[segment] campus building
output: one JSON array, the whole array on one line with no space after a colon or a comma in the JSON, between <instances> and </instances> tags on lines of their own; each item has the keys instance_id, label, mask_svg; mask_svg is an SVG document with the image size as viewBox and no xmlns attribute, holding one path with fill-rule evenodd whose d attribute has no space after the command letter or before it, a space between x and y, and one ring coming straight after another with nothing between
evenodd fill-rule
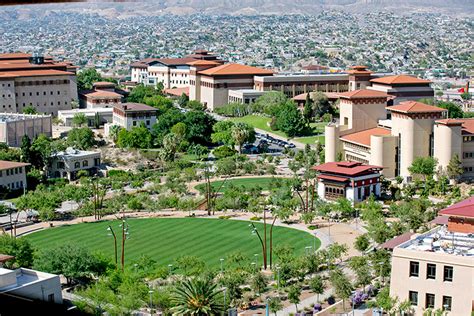
<instances>
[{"instance_id":1,"label":"campus building","mask_svg":"<svg viewBox=\"0 0 474 316\"><path fill-rule=\"evenodd\" d=\"M39 135L43 134L48 137L52 137L52 120L50 115L35 115L12 113L0 113L0 142L4 143L11 147L21 147L22 138L26 135L30 138L31 141Z\"/></svg>"},{"instance_id":2,"label":"campus building","mask_svg":"<svg viewBox=\"0 0 474 316\"><path fill-rule=\"evenodd\" d=\"M136 103L121 103L123 104L116 105L113 109L113 115L112 124L117 125L128 130L134 127L138 127L142 124L149 129L156 123L157 117L157 109L153 107L144 104Z\"/></svg>"},{"instance_id":3,"label":"campus building","mask_svg":"<svg viewBox=\"0 0 474 316\"><path fill-rule=\"evenodd\" d=\"M190 100L197 100L204 104L207 108L212 111L217 107L228 104L229 100L229 90L252 89L254 86L254 76L273 76L273 71L266 69L244 65L231 63L222 65L218 65L214 62L210 61L195 61L190 64L190 85L189 96Z\"/></svg>"},{"instance_id":4,"label":"campus building","mask_svg":"<svg viewBox=\"0 0 474 316\"><path fill-rule=\"evenodd\" d=\"M101 162L101 156L100 152L86 151L77 150L72 148L67 148L65 151L59 152L54 155L48 167L48 176L52 178L65 178L69 180L75 180L78 172L82 170L87 172L90 175L95 173L100 166Z\"/></svg>"},{"instance_id":5,"label":"campus building","mask_svg":"<svg viewBox=\"0 0 474 316\"><path fill-rule=\"evenodd\" d=\"M426 309L438 310L444 310L446 315L470 315L474 310L474 214L474 198L472 197L466 200L453 205L439 212L440 215L449 217L447 225L439 226L423 234L414 234L408 241L404 241L393 249L390 289L390 295L398 298L402 301L408 300L416 315L422 315Z\"/></svg>"},{"instance_id":6,"label":"campus building","mask_svg":"<svg viewBox=\"0 0 474 316\"><path fill-rule=\"evenodd\" d=\"M32 300L36 300L59 304L63 303L60 279L58 275L51 274L30 269L22 268L12 270L0 267L0 293L4 293L4 295L11 295Z\"/></svg>"},{"instance_id":7,"label":"campus building","mask_svg":"<svg viewBox=\"0 0 474 316\"><path fill-rule=\"evenodd\" d=\"M189 87L190 73L190 66L188 63L199 60L206 61L212 61L219 65L225 61L220 60L217 55L210 53L205 50L196 50L193 53L182 58L147 58L131 64L131 81L140 84L155 86L161 82L165 89Z\"/></svg>"},{"instance_id":8,"label":"campus building","mask_svg":"<svg viewBox=\"0 0 474 316\"><path fill-rule=\"evenodd\" d=\"M0 54L0 111L14 113L21 113L27 106L32 106L40 113L56 115L59 110L71 109L72 106L71 102L77 101L78 97L77 92L76 76L75 72L76 68L69 63L55 61L50 58L41 56L19 53L14 53L10 54Z\"/></svg>"},{"instance_id":9,"label":"campus building","mask_svg":"<svg viewBox=\"0 0 474 316\"><path fill-rule=\"evenodd\" d=\"M80 91L79 96L80 107L89 109L98 108L111 108L117 104L121 103L124 97L125 92L121 90L117 90L113 82L97 82L93 84L93 90L88 90Z\"/></svg>"},{"instance_id":10,"label":"campus building","mask_svg":"<svg viewBox=\"0 0 474 316\"><path fill-rule=\"evenodd\" d=\"M434 91L431 86L431 81L407 75L394 75L392 76L388 76L370 79L370 85L367 86L368 89L384 92L394 97L394 104L397 104L401 102L412 100L418 100L424 98L434 98Z\"/></svg>"},{"instance_id":11,"label":"campus building","mask_svg":"<svg viewBox=\"0 0 474 316\"><path fill-rule=\"evenodd\" d=\"M353 203L363 201L371 195L379 197L381 193L380 172L382 167L367 165L357 162L343 161L345 162L330 162L315 166L312 169L318 172L317 177L317 192L320 199L330 201L334 201L340 198L346 198Z\"/></svg>"},{"instance_id":12,"label":"campus building","mask_svg":"<svg viewBox=\"0 0 474 316\"><path fill-rule=\"evenodd\" d=\"M27 187L26 173L26 167L30 165L29 163L16 162L10 161L5 161L1 160L0 163L0 186L3 190L14 191L18 190L22 190Z\"/></svg>"},{"instance_id":13,"label":"campus building","mask_svg":"<svg viewBox=\"0 0 474 316\"><path fill-rule=\"evenodd\" d=\"M113 119L113 107L97 107L99 108L71 109L73 110L58 111L58 119L62 121L65 126L73 126L73 121L74 117L78 114L82 114L86 117L87 121L87 126L96 128L103 125L107 123L112 123Z\"/></svg>"},{"instance_id":14,"label":"campus building","mask_svg":"<svg viewBox=\"0 0 474 316\"><path fill-rule=\"evenodd\" d=\"M438 159L438 168L445 171L454 154L458 154L465 172L462 177L467 178L474 177L474 119L446 119L448 110L414 101L405 101L392 106L388 106L389 102L395 98L391 95L377 90L362 89L340 94L340 122L332 123L325 127L325 154L326 162L336 161L339 154L344 160L361 162L366 164L382 166L384 176L390 178L400 176L407 180L411 179L408 169L416 157L423 157L432 156Z\"/></svg>"}]
</instances>

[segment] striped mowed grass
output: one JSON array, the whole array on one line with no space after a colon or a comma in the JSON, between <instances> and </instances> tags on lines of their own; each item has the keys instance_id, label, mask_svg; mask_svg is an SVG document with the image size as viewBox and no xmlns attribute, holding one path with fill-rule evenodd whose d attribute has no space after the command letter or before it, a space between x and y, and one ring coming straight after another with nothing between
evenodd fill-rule
<instances>
[{"instance_id":1,"label":"striped mowed grass","mask_svg":"<svg viewBox=\"0 0 474 316\"><path fill-rule=\"evenodd\" d=\"M220 258L224 258L233 252L240 251L249 259L249 263L254 260L254 254L258 254L259 264L262 264L261 245L257 236L251 233L248 221L213 219L191 218L150 218L148 219L128 219L130 239L126 240L125 253L125 263L129 264L143 255L148 255L160 265L172 264L177 257L184 255L194 255L205 261L208 267L216 267L220 265ZM90 223L84 223L47 229L27 235L23 238L28 238L36 249L46 249L69 242L78 244L86 247L93 251L99 251L113 259L114 253L113 238L108 233L107 229L110 224L117 235L118 250L120 262L121 230L120 226L121 220ZM274 227L273 238L274 247L285 244L289 245L294 248L295 254L304 254L305 247L312 246L316 241L316 248L320 247L320 241L308 233L285 227ZM258 230L263 234L263 223L254 223Z\"/></svg>"}]
</instances>

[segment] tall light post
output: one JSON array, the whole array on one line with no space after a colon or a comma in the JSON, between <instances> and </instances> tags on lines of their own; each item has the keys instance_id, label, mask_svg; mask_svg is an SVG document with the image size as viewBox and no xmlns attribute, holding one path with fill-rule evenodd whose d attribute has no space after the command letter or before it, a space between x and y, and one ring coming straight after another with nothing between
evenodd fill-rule
<instances>
[{"instance_id":1,"label":"tall light post","mask_svg":"<svg viewBox=\"0 0 474 316\"><path fill-rule=\"evenodd\" d=\"M311 253L311 248L313 247L309 246L306 246L305 249L305 254L308 255Z\"/></svg>"},{"instance_id":2,"label":"tall light post","mask_svg":"<svg viewBox=\"0 0 474 316\"><path fill-rule=\"evenodd\" d=\"M169 271L169 275L173 274L172 273L172 267L173 265L172 264L168 264Z\"/></svg>"},{"instance_id":3,"label":"tall light post","mask_svg":"<svg viewBox=\"0 0 474 316\"><path fill-rule=\"evenodd\" d=\"M150 311L151 316L153 313L153 308L152 295L154 292L153 290L149 290L148 293L149 293L150 305L149 304Z\"/></svg>"},{"instance_id":4,"label":"tall light post","mask_svg":"<svg viewBox=\"0 0 474 316\"><path fill-rule=\"evenodd\" d=\"M222 275L223 271L223 266L224 258L220 258L220 272Z\"/></svg>"},{"instance_id":5,"label":"tall light post","mask_svg":"<svg viewBox=\"0 0 474 316\"><path fill-rule=\"evenodd\" d=\"M121 260L122 272L124 269L125 251L125 241L128 237L129 233L128 229L129 227L128 222L127 224L125 220L122 220L122 224L120 226L122 229L122 247Z\"/></svg>"},{"instance_id":6,"label":"tall light post","mask_svg":"<svg viewBox=\"0 0 474 316\"><path fill-rule=\"evenodd\" d=\"M254 261L257 267L258 267L258 254L254 254Z\"/></svg>"},{"instance_id":7,"label":"tall light post","mask_svg":"<svg viewBox=\"0 0 474 316\"><path fill-rule=\"evenodd\" d=\"M114 242L114 247L115 261L116 267L118 263L117 250L117 240L116 235L111 226L109 225L107 229L109 232L110 230L110 234L107 235L112 236L113 236Z\"/></svg>"}]
</instances>

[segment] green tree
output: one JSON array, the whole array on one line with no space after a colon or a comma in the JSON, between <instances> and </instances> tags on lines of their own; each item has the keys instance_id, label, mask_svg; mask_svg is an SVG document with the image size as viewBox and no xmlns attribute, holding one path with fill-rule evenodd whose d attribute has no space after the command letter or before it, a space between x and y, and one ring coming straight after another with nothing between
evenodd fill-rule
<instances>
[{"instance_id":1,"label":"green tree","mask_svg":"<svg viewBox=\"0 0 474 316\"><path fill-rule=\"evenodd\" d=\"M111 288L104 281L100 280L85 288L87 289L80 291L76 294L81 298L76 302L79 306L83 304L87 306L90 312L96 315L102 315L105 311L106 306L112 302L115 298L115 294Z\"/></svg>"},{"instance_id":2,"label":"green tree","mask_svg":"<svg viewBox=\"0 0 474 316\"><path fill-rule=\"evenodd\" d=\"M251 287L253 291L257 294L264 293L265 290L267 286L267 281L264 275L260 272L257 272L252 276L251 281Z\"/></svg>"},{"instance_id":3,"label":"green tree","mask_svg":"<svg viewBox=\"0 0 474 316\"><path fill-rule=\"evenodd\" d=\"M30 138L26 134L22 137L21 146L21 161L29 163L31 163L33 158L34 158L34 153L32 153L31 146L32 146Z\"/></svg>"},{"instance_id":4,"label":"green tree","mask_svg":"<svg viewBox=\"0 0 474 316\"><path fill-rule=\"evenodd\" d=\"M354 244L355 249L361 252L363 252L367 250L370 245L370 241L366 233L358 236L357 236L355 241Z\"/></svg>"},{"instance_id":5,"label":"green tree","mask_svg":"<svg viewBox=\"0 0 474 316\"><path fill-rule=\"evenodd\" d=\"M325 283L323 279L320 275L317 275L311 279L309 284L311 291L317 294L317 300L319 303L319 295L323 294L326 286L325 287Z\"/></svg>"},{"instance_id":6,"label":"green tree","mask_svg":"<svg viewBox=\"0 0 474 316\"><path fill-rule=\"evenodd\" d=\"M67 138L67 145L74 148L82 150L86 150L94 146L95 142L94 134L91 129L87 127L82 127L84 128L74 128L69 131Z\"/></svg>"},{"instance_id":7,"label":"green tree","mask_svg":"<svg viewBox=\"0 0 474 316\"><path fill-rule=\"evenodd\" d=\"M117 145L122 148L139 148L143 149L150 148L152 144L152 136L150 131L142 123L140 126L132 127L133 128L129 131L125 129L121 129L118 134Z\"/></svg>"},{"instance_id":8,"label":"green tree","mask_svg":"<svg viewBox=\"0 0 474 316\"><path fill-rule=\"evenodd\" d=\"M187 141L198 144L207 144L211 142L212 126L216 123L215 119L208 114L204 112L200 111L190 111L185 114L184 122L187 127Z\"/></svg>"},{"instance_id":9,"label":"green tree","mask_svg":"<svg viewBox=\"0 0 474 316\"><path fill-rule=\"evenodd\" d=\"M78 113L74 114L72 121L73 126L78 127L82 127L83 125L87 125L87 120L88 122L86 115L83 113Z\"/></svg>"},{"instance_id":10,"label":"green tree","mask_svg":"<svg viewBox=\"0 0 474 316\"><path fill-rule=\"evenodd\" d=\"M0 235L0 253L3 254L10 255L15 257L14 259L6 262L5 265L6 268L17 268L21 267L30 268L33 263L33 248L30 243L28 239L22 238L15 238L5 234Z\"/></svg>"},{"instance_id":11,"label":"green tree","mask_svg":"<svg viewBox=\"0 0 474 316\"><path fill-rule=\"evenodd\" d=\"M234 156L236 153L236 151L232 148L228 146L220 146L216 148L215 148L212 153L217 159L221 159Z\"/></svg>"},{"instance_id":12,"label":"green tree","mask_svg":"<svg viewBox=\"0 0 474 316\"><path fill-rule=\"evenodd\" d=\"M449 178L452 179L456 179L463 174L464 171L462 167L462 163L458 154L456 153L455 153L450 160L448 165L447 168L447 173Z\"/></svg>"},{"instance_id":13,"label":"green tree","mask_svg":"<svg viewBox=\"0 0 474 316\"><path fill-rule=\"evenodd\" d=\"M98 71L94 68L88 68L81 71L77 74L77 84L78 90L92 89L93 85L93 83L106 80L97 72Z\"/></svg>"},{"instance_id":14,"label":"green tree","mask_svg":"<svg viewBox=\"0 0 474 316\"><path fill-rule=\"evenodd\" d=\"M154 95L152 96L148 96L144 97L143 102L144 103L157 109L158 109L158 115L162 114L173 107L173 102L172 100L161 95Z\"/></svg>"},{"instance_id":15,"label":"green tree","mask_svg":"<svg viewBox=\"0 0 474 316\"><path fill-rule=\"evenodd\" d=\"M371 282L372 278L371 271L369 265L368 259L366 257L360 256L359 257L355 256L357 257L352 257L349 262L349 266L354 272L356 276L356 281L358 285L362 285L362 286L365 292L365 286Z\"/></svg>"},{"instance_id":16,"label":"green tree","mask_svg":"<svg viewBox=\"0 0 474 316\"><path fill-rule=\"evenodd\" d=\"M434 175L437 162L436 158L430 157L416 157L413 161L411 166L408 168L409 172L413 175L421 175L423 178L425 182L428 177L430 178Z\"/></svg>"},{"instance_id":17,"label":"green tree","mask_svg":"<svg viewBox=\"0 0 474 316\"><path fill-rule=\"evenodd\" d=\"M103 274L106 270L110 263L104 260L103 258L93 254L85 247L72 244L62 244L49 249L40 251L34 261L34 268L41 271L56 274L62 274L67 280L68 284L73 280L88 280L95 276Z\"/></svg>"},{"instance_id":18,"label":"green tree","mask_svg":"<svg viewBox=\"0 0 474 316\"><path fill-rule=\"evenodd\" d=\"M283 308L283 305L280 298L278 297L273 297L269 298L269 307L270 311L274 313L275 316L277 316L277 312Z\"/></svg>"},{"instance_id":19,"label":"green tree","mask_svg":"<svg viewBox=\"0 0 474 316\"><path fill-rule=\"evenodd\" d=\"M142 103L144 103L146 99L155 96L161 95L161 91L151 86L145 86L141 84L133 88L133 89L130 93L127 98L127 102Z\"/></svg>"},{"instance_id":20,"label":"green tree","mask_svg":"<svg viewBox=\"0 0 474 316\"><path fill-rule=\"evenodd\" d=\"M234 139L232 136L232 128L234 127L234 123L232 121L228 120L222 120L224 121L219 121L213 125L213 132L211 135L211 139L213 143L221 143L227 146L235 146Z\"/></svg>"},{"instance_id":21,"label":"green tree","mask_svg":"<svg viewBox=\"0 0 474 316\"><path fill-rule=\"evenodd\" d=\"M297 312L298 311L298 307L297 304L300 303L301 288L299 285L295 284L294 283L288 290L288 301L289 299L290 303L295 304L295 308Z\"/></svg>"},{"instance_id":22,"label":"green tree","mask_svg":"<svg viewBox=\"0 0 474 316\"><path fill-rule=\"evenodd\" d=\"M316 92L313 98L314 98L313 105L313 113L319 118L321 118L324 114L329 113L331 113L332 108L326 95L322 92Z\"/></svg>"},{"instance_id":23,"label":"green tree","mask_svg":"<svg viewBox=\"0 0 474 316\"><path fill-rule=\"evenodd\" d=\"M302 115L300 111L298 110L296 106L292 101L288 101L281 106L276 116L276 127L288 135L288 137L293 137L302 134L305 128L304 120Z\"/></svg>"},{"instance_id":24,"label":"green tree","mask_svg":"<svg viewBox=\"0 0 474 316\"><path fill-rule=\"evenodd\" d=\"M343 301L343 307L345 304L345 300L349 298L351 294L353 289L350 281L348 278L341 269L334 269L330 274L329 278L334 288L334 291L337 297L341 298Z\"/></svg>"},{"instance_id":25,"label":"green tree","mask_svg":"<svg viewBox=\"0 0 474 316\"><path fill-rule=\"evenodd\" d=\"M303 116L308 125L313 116L314 111L313 110L313 102L311 98L309 91L306 96L306 98L303 111Z\"/></svg>"},{"instance_id":26,"label":"green tree","mask_svg":"<svg viewBox=\"0 0 474 316\"><path fill-rule=\"evenodd\" d=\"M175 260L177 268L178 268L182 271L185 276L193 276L198 275L202 273L205 267L205 262L198 257L189 255L182 255Z\"/></svg>"},{"instance_id":27,"label":"green tree","mask_svg":"<svg viewBox=\"0 0 474 316\"><path fill-rule=\"evenodd\" d=\"M195 278L190 280L186 280L178 284L173 292L171 301L174 306L171 310L174 316L183 315L218 315L225 311L221 302L223 301L221 291L217 289L217 285L213 283L211 279Z\"/></svg>"},{"instance_id":28,"label":"green tree","mask_svg":"<svg viewBox=\"0 0 474 316\"><path fill-rule=\"evenodd\" d=\"M242 152L242 145L246 142L251 142L255 141L255 131L253 127L248 124L244 123L236 123L231 129L231 134L234 141L238 148L238 151L240 155Z\"/></svg>"},{"instance_id":29,"label":"green tree","mask_svg":"<svg viewBox=\"0 0 474 316\"><path fill-rule=\"evenodd\" d=\"M462 118L464 113L463 112L462 108L458 105L452 102L446 102L440 101L436 103L436 107L437 106L448 110L448 117L451 118Z\"/></svg>"},{"instance_id":30,"label":"green tree","mask_svg":"<svg viewBox=\"0 0 474 316\"><path fill-rule=\"evenodd\" d=\"M204 105L200 102L196 100L190 100L186 103L186 107L192 110L201 111L203 111L205 109Z\"/></svg>"},{"instance_id":31,"label":"green tree","mask_svg":"<svg viewBox=\"0 0 474 316\"><path fill-rule=\"evenodd\" d=\"M179 106L183 108L183 106L184 108L189 100L189 97L183 92L180 97L179 97L177 101Z\"/></svg>"},{"instance_id":32,"label":"green tree","mask_svg":"<svg viewBox=\"0 0 474 316\"><path fill-rule=\"evenodd\" d=\"M111 137L113 142L115 143L117 142L119 133L122 128L118 125L112 125L110 128L109 132L109 136Z\"/></svg>"},{"instance_id":33,"label":"green tree","mask_svg":"<svg viewBox=\"0 0 474 316\"><path fill-rule=\"evenodd\" d=\"M38 113L37 109L30 104L30 105L24 108L22 112L24 113L22 114L30 114L28 115L38 114Z\"/></svg>"},{"instance_id":34,"label":"green tree","mask_svg":"<svg viewBox=\"0 0 474 316\"><path fill-rule=\"evenodd\" d=\"M284 93L277 91L270 91L256 99L253 105L256 112L264 113L268 115L275 116L276 112L280 107L280 106L288 101L288 97Z\"/></svg>"}]
</instances>

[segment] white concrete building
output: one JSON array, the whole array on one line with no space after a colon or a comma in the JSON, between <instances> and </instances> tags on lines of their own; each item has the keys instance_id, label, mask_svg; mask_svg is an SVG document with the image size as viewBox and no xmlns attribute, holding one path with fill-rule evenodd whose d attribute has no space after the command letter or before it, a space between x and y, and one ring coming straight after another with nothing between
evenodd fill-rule
<instances>
[{"instance_id":1,"label":"white concrete building","mask_svg":"<svg viewBox=\"0 0 474 316\"><path fill-rule=\"evenodd\" d=\"M51 274L39 271L24 268L20 268L16 270L11 270L3 268L0 268L0 295L3 293L10 294L30 299L44 301L52 303L61 304L63 303L60 280L58 275Z\"/></svg>"},{"instance_id":2,"label":"white concrete building","mask_svg":"<svg viewBox=\"0 0 474 316\"><path fill-rule=\"evenodd\" d=\"M228 102L230 103L234 102L247 104L254 103L256 99L266 93L266 92L253 89L242 89L238 90L229 90L228 93Z\"/></svg>"},{"instance_id":3,"label":"white concrete building","mask_svg":"<svg viewBox=\"0 0 474 316\"><path fill-rule=\"evenodd\" d=\"M0 187L7 189L10 191L22 190L27 187L26 174L26 167L30 165L29 163L16 162L10 161L6 161L0 160Z\"/></svg>"},{"instance_id":4,"label":"white concrete building","mask_svg":"<svg viewBox=\"0 0 474 316\"><path fill-rule=\"evenodd\" d=\"M0 141L11 147L20 147L23 136L27 135L31 141L40 134L43 134L48 137L52 137L52 120L50 115L33 115L14 113L0 113Z\"/></svg>"},{"instance_id":5,"label":"white concrete building","mask_svg":"<svg viewBox=\"0 0 474 316\"><path fill-rule=\"evenodd\" d=\"M101 156L100 152L86 151L82 151L70 148L63 152L59 152L52 157L52 161L48 167L48 176L52 178L65 178L69 180L75 180L78 172L82 170L86 171L90 174L95 173L100 166L101 162Z\"/></svg>"},{"instance_id":6,"label":"white concrete building","mask_svg":"<svg viewBox=\"0 0 474 316\"><path fill-rule=\"evenodd\" d=\"M76 109L61 111L58 112L58 118L63 122L65 126L73 126L72 121L75 115L81 113L85 115L87 119L87 126L91 127L95 127L97 121L101 125L108 123L112 123L113 119L113 107L105 107L103 108L98 108Z\"/></svg>"}]
</instances>

